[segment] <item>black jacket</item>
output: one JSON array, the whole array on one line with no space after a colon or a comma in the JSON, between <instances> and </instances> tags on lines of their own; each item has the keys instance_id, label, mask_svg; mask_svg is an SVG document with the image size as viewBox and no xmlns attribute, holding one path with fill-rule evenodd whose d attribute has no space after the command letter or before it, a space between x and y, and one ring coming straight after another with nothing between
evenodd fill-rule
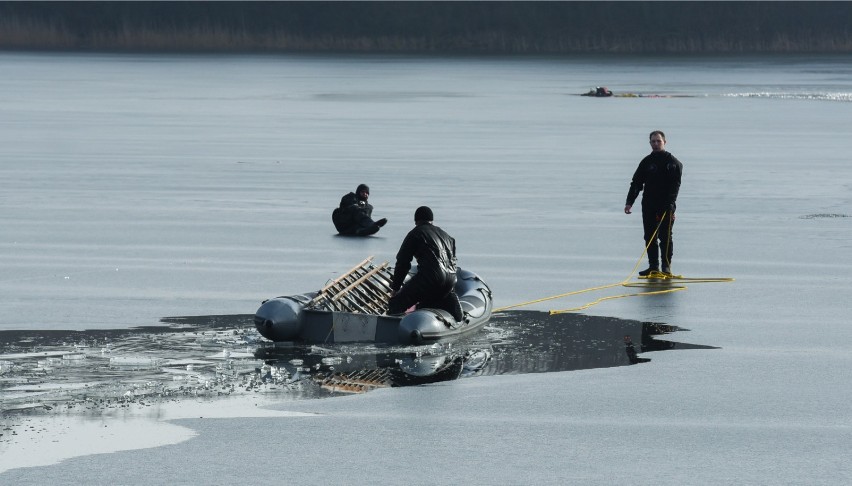
<instances>
[{"instance_id":1,"label":"black jacket","mask_svg":"<svg viewBox=\"0 0 852 486\"><path fill-rule=\"evenodd\" d=\"M444 282L446 276L456 274L456 253L455 240L442 229L432 224L419 224L410 231L405 238L397 254L393 280L391 287L394 291L400 289L411 267L412 258L416 258L418 266L418 274L427 279L437 282Z\"/></svg>"},{"instance_id":2,"label":"black jacket","mask_svg":"<svg viewBox=\"0 0 852 486\"><path fill-rule=\"evenodd\" d=\"M350 206L369 206L369 204L365 201L360 200L354 192L349 192L348 194L344 195L341 199L339 206L340 208L344 208ZM372 209L372 206L369 207Z\"/></svg>"},{"instance_id":3,"label":"black jacket","mask_svg":"<svg viewBox=\"0 0 852 486\"><path fill-rule=\"evenodd\" d=\"M333 211L332 218L334 224L339 233L344 234L355 234L358 229L370 226L373 222L371 218L372 216L373 206L367 202L359 199L354 192L350 192L342 197L338 208Z\"/></svg>"},{"instance_id":4,"label":"black jacket","mask_svg":"<svg viewBox=\"0 0 852 486\"><path fill-rule=\"evenodd\" d=\"M643 158L633 176L625 203L632 206L640 192L644 190L642 203L643 209L647 208L651 210L667 210L674 207L680 187L683 167L682 163L670 153L666 151L654 152Z\"/></svg>"}]
</instances>

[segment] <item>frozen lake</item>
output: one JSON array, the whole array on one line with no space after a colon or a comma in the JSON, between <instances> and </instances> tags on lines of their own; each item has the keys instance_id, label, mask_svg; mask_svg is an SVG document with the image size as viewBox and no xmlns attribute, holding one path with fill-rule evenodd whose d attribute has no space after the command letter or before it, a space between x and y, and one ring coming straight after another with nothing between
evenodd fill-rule
<instances>
[{"instance_id":1,"label":"frozen lake","mask_svg":"<svg viewBox=\"0 0 852 486\"><path fill-rule=\"evenodd\" d=\"M3 414L0 442L0 482L114 484L268 482L274 478L308 483L419 484L478 482L501 484L630 483L842 484L852 479L846 455L852 444L848 297L852 288L852 143L847 126L852 107L852 68L847 57L572 59L244 56L149 56L0 53L0 345L34 351L35 345L17 342L28 331L112 332L165 324L163 318L251 315L264 298L314 289L370 255L391 263L419 205L432 206L436 223L456 238L461 266L479 273L492 288L498 308L628 279L642 253L641 215L622 213L629 182L655 128L666 131L669 150L684 163L672 269L686 277L730 277L735 282L687 284L687 292L606 300L581 314L609 322L657 322L682 329L663 338L697 347L654 354L642 365L551 369L547 373L492 374L422 386L381 389L345 397L295 401L267 395L167 403L106 413ZM335 238L330 214L342 195L362 182L370 185L374 214L390 221L374 238ZM637 290L617 287L526 305L531 312L570 308ZM598 85L644 97L591 98L576 96Z\"/></svg>"}]
</instances>

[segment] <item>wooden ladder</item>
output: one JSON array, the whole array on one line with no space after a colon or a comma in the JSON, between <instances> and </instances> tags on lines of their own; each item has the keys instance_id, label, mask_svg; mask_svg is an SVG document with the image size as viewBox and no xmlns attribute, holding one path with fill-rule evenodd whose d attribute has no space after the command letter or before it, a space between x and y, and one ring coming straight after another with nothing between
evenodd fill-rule
<instances>
[{"instance_id":1,"label":"wooden ladder","mask_svg":"<svg viewBox=\"0 0 852 486\"><path fill-rule=\"evenodd\" d=\"M310 309L369 314L378 315L384 314L387 309L391 291L390 285L393 277L387 262L374 266L371 256L366 259L325 286L316 295L305 307Z\"/></svg>"}]
</instances>

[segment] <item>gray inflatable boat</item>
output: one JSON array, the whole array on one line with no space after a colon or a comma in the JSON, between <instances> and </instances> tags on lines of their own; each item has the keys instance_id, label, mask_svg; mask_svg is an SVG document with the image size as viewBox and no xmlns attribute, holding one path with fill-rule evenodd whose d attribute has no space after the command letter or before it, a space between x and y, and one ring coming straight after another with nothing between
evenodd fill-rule
<instances>
[{"instance_id":1,"label":"gray inflatable boat","mask_svg":"<svg viewBox=\"0 0 852 486\"><path fill-rule=\"evenodd\" d=\"M486 325L490 318L493 306L491 290L475 273L458 268L456 290L465 318L457 322L448 311L440 309L422 308L403 315L385 315L390 288L391 273L386 263L376 267L371 262L372 256L319 291L273 298L263 302L254 317L255 326L263 337L276 342L332 343L361 342L411 345L453 340L476 333Z\"/></svg>"}]
</instances>

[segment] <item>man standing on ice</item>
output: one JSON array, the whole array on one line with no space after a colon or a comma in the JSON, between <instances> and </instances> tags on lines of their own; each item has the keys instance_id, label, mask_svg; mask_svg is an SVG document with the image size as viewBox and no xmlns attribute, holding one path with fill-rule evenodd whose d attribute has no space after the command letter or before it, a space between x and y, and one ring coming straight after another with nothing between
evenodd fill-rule
<instances>
[{"instance_id":1,"label":"man standing on ice","mask_svg":"<svg viewBox=\"0 0 852 486\"><path fill-rule=\"evenodd\" d=\"M671 276L671 262L673 253L672 229L675 219L676 201L681 183L683 164L665 149L666 141L665 135L662 131L654 130L649 137L652 152L641 161L633 176L627 196L624 212L631 215L633 205L640 192L644 191L642 199L642 215L644 231L644 238L647 248L649 267L645 270L639 272L639 276L648 276L655 271L660 271L660 255L662 255L662 272Z\"/></svg>"}]
</instances>

